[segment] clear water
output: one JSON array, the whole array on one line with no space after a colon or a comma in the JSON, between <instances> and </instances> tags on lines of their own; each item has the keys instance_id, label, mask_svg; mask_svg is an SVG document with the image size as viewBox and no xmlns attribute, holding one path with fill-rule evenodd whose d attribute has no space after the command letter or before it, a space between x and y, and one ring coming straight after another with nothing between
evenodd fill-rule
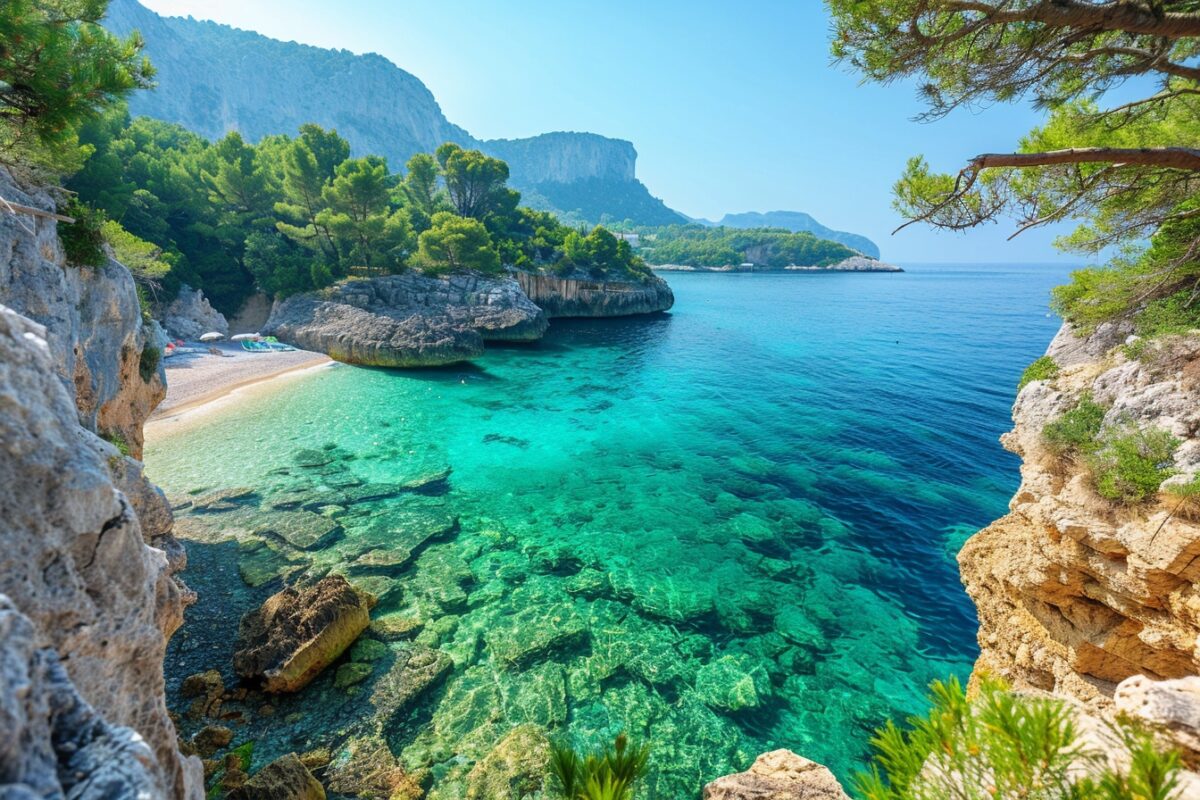
<instances>
[{"instance_id":1,"label":"clear water","mask_svg":"<svg viewBox=\"0 0 1200 800\"><path fill-rule=\"evenodd\" d=\"M537 346L496 347L470 367L400 373L338 366L288 383L285 392L251 399L200 426L149 443L148 473L175 496L239 485L260 489L259 516L275 493L349 477L371 485L450 467L449 491L320 510L342 522L339 538L318 551L250 550L246 521L191 529L189 582L202 596L169 654L169 681L214 666L233 679L228 662L239 614L279 587L278 580L251 589L239 578L238 559L289 560L297 578L346 568L377 515L458 516L461 528L432 541L401 569L367 571L382 601L372 615L416 620L415 641L450 654L454 671L402 713L359 704L371 684L340 690L327 674L269 717L251 715L237 736L257 739L256 761L277 751L339 745L367 714L408 768L431 770L435 798L460 795L470 765L515 724L532 721L581 746L627 731L654 744L652 797L697 797L704 781L745 766L761 751L787 746L846 775L862 764L869 734L884 718L922 712L925 686L934 679L967 674L976 652L974 610L960 586L953 557L965 537L1002 513L1017 482L1017 460L1000 448L1018 375L1044 349L1058 325L1045 308L1049 288L1064 277L1062 267L914 267L900 275L670 275L678 303L671 315L629 320L557 321ZM297 450L336 446L334 463L313 470L295 466Z\"/></svg>"}]
</instances>

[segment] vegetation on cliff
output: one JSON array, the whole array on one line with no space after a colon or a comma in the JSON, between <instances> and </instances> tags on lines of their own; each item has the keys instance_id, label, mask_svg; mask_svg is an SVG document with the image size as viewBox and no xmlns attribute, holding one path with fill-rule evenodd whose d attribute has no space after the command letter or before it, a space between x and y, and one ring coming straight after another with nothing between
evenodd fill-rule
<instances>
[{"instance_id":1,"label":"vegetation on cliff","mask_svg":"<svg viewBox=\"0 0 1200 800\"><path fill-rule=\"evenodd\" d=\"M834 19L833 54L859 69L870 80L886 83L908 78L920 79L929 119L940 118L954 109L1029 98L1050 111L1049 121L1023 138L1015 152L978 154L957 174L934 173L923 158L913 158L896 186L895 208L908 219L952 230L967 229L1006 215L1014 219L1019 232L1069 219L1081 221L1079 229L1057 242L1065 250L1096 257L1114 248L1121 254L1108 264L1079 271L1054 295L1055 310L1085 330L1110 319L1147 316L1150 333L1200 325L1200 207L1195 198L1200 165L1199 70L1193 62L1200 46L1200 13L1194 3L1048 3L1035 0L990 0L983 2L888 0L876 3L828 0Z\"/></svg>"},{"instance_id":2,"label":"vegetation on cliff","mask_svg":"<svg viewBox=\"0 0 1200 800\"><path fill-rule=\"evenodd\" d=\"M739 229L688 224L644 230L644 257L651 264L669 264L702 267L720 267L751 262L761 266L776 268L791 266L830 266L858 254L843 244L819 238L807 232L795 233L780 229Z\"/></svg>"},{"instance_id":3,"label":"vegetation on cliff","mask_svg":"<svg viewBox=\"0 0 1200 800\"><path fill-rule=\"evenodd\" d=\"M278 298L324 287L344 277L393 274L414 266L435 274L464 268L496 273L503 264L526 269L585 270L598 276L640 279L646 274L641 261L602 228L587 234L564 226L551 214L520 207L520 194L507 186L508 166L502 161L448 142L434 153L413 156L403 176L391 172L384 158L350 158L350 144L335 132L305 124L296 137L272 136L253 146L235 132L212 144L176 125L144 118L132 119L120 108L86 124L81 138L94 153L67 185L135 237L160 249L156 260L171 267L157 278L168 301L183 283L203 290L217 308L232 313L256 289Z\"/></svg>"},{"instance_id":4,"label":"vegetation on cliff","mask_svg":"<svg viewBox=\"0 0 1200 800\"><path fill-rule=\"evenodd\" d=\"M891 800L1033 798L1052 800L1169 800L1177 797L1180 758L1176 752L1159 750L1151 736L1123 722L1110 735L1128 754L1128 766L1114 767L1093 738L1089 741L1074 709L1062 700L1012 693L995 680L983 679L977 698L970 702L956 679L931 686L931 710L926 716L910 719L907 731L890 722L871 740L876 752L870 770L855 777L857 794L867 800Z\"/></svg>"}]
</instances>

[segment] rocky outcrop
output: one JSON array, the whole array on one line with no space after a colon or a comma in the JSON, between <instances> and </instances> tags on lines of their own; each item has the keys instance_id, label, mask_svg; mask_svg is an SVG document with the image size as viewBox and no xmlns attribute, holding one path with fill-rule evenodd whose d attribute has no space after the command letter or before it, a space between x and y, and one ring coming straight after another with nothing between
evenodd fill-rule
<instances>
[{"instance_id":1,"label":"rocky outcrop","mask_svg":"<svg viewBox=\"0 0 1200 800\"><path fill-rule=\"evenodd\" d=\"M63 749L60 764L76 763L72 781L102 780L103 770L92 775L84 768L94 754L113 770L124 770L130 756L139 762L156 789L150 795L190 798L202 795L200 764L179 755L175 731L164 702L162 665L167 638L181 622L184 597L163 552L147 546L134 507L113 483L109 465L124 463L117 449L80 427L78 411L62 381L44 328L0 306L0 486L0 590L30 624L10 620L12 635L0 636L0 662L31 671L33 681L14 694L0 691L0 704L26 704L22 725L32 738L50 733L60 722L73 727L67 739L19 739L26 758L45 757L57 747L82 746L74 763ZM149 749L134 748L120 727L133 729ZM77 702L65 684L62 669L83 702ZM47 707L31 691L39 684L46 699ZM131 786L138 786L133 766L128 766ZM12 728L0 723L0 742ZM9 779L0 767L0 781Z\"/></svg>"},{"instance_id":2,"label":"rocky outcrop","mask_svg":"<svg viewBox=\"0 0 1200 800\"><path fill-rule=\"evenodd\" d=\"M865 256L853 256L831 265L821 267L813 266L797 266L793 265L785 267L784 271L821 271L844 272L903 272L904 270L898 266Z\"/></svg>"},{"instance_id":3,"label":"rocky outcrop","mask_svg":"<svg viewBox=\"0 0 1200 800\"><path fill-rule=\"evenodd\" d=\"M248 613L241 621L233 666L241 677L261 682L264 690L270 692L293 692L302 688L346 650L370 623L368 599L358 593L344 577L336 575L324 578L309 588L302 590L288 587L267 599L260 608Z\"/></svg>"},{"instance_id":4,"label":"rocky outcrop","mask_svg":"<svg viewBox=\"0 0 1200 800\"><path fill-rule=\"evenodd\" d=\"M1120 713L1139 720L1145 725L1161 734L1183 752L1190 755L1189 764L1193 769L1200 765L1200 676L1191 676L1177 680L1153 681L1139 674L1120 683L1114 695L1116 710Z\"/></svg>"},{"instance_id":5,"label":"rocky outcrop","mask_svg":"<svg viewBox=\"0 0 1200 800\"><path fill-rule=\"evenodd\" d=\"M0 594L0 711L0 796L7 798L65 796L87 800L106 798L125 800L161 795L161 788L150 768L155 755L133 729L110 724L80 696L53 649L37 646L37 631L29 618L19 612L8 597Z\"/></svg>"},{"instance_id":6,"label":"rocky outcrop","mask_svg":"<svg viewBox=\"0 0 1200 800\"><path fill-rule=\"evenodd\" d=\"M704 787L703 800L849 800L838 781L827 768L786 750L781 749L760 755L748 771L719 778Z\"/></svg>"},{"instance_id":7,"label":"rocky outcrop","mask_svg":"<svg viewBox=\"0 0 1200 800\"><path fill-rule=\"evenodd\" d=\"M1054 455L1043 440L1042 430L1088 392L1106 408L1105 425L1131 424L1168 431L1179 441L1171 466L1177 473L1166 486L1193 480L1200 469L1200 336L1178 337L1143 344L1137 358L1121 345L1125 331L1108 325L1085 339L1064 328L1049 349L1061 371L1054 379L1030 382L1019 394L1014 409L1015 429L1002 438L1004 445L1023 459L1021 486L1010 504L1010 513L971 538L958 556L964 583L978 610L980 655L975 670L1000 676L1018 688L1033 688L1075 698L1098 710L1110 707L1118 683L1139 673L1153 679L1183 678L1200 672L1200 528L1191 508L1167 495L1133 508L1115 505L1098 495L1085 465Z\"/></svg>"},{"instance_id":8,"label":"rocky outcrop","mask_svg":"<svg viewBox=\"0 0 1200 800\"><path fill-rule=\"evenodd\" d=\"M263 332L301 348L323 352L337 360L360 365L388 367L434 366L466 361L483 353L484 341L531 341L542 337L548 325L546 315L522 291L516 280L508 277L490 278L468 272L436 278L411 271L397 275L345 282L315 294L297 296L277 303Z\"/></svg>"},{"instance_id":9,"label":"rocky outcrop","mask_svg":"<svg viewBox=\"0 0 1200 800\"><path fill-rule=\"evenodd\" d=\"M670 309L674 303L673 293L666 281L656 275L639 282L598 280L582 277L561 277L547 274L518 271L514 274L525 294L552 318L573 317L617 317L661 312Z\"/></svg>"},{"instance_id":10,"label":"rocky outcrop","mask_svg":"<svg viewBox=\"0 0 1200 800\"><path fill-rule=\"evenodd\" d=\"M140 457L143 442L141 425L165 395L165 375L158 361L162 343L154 326L144 325L133 278L126 268L113 260L98 268L67 265L54 220L0 212L0 303L44 326L55 373L73 397L81 423L90 430L124 445L132 456ZM24 186L7 170L0 167L0 197L32 207L54 211L55 201L47 190Z\"/></svg>"},{"instance_id":11,"label":"rocky outcrop","mask_svg":"<svg viewBox=\"0 0 1200 800\"><path fill-rule=\"evenodd\" d=\"M165 311L162 323L169 336L185 340L197 340L202 334L215 331L228 336L230 326L224 315L213 308L201 290L184 285Z\"/></svg>"},{"instance_id":12,"label":"rocky outcrop","mask_svg":"<svg viewBox=\"0 0 1200 800\"><path fill-rule=\"evenodd\" d=\"M326 794L321 784L309 771L295 753L284 756L267 765L238 788L228 794L230 800L325 800Z\"/></svg>"}]
</instances>

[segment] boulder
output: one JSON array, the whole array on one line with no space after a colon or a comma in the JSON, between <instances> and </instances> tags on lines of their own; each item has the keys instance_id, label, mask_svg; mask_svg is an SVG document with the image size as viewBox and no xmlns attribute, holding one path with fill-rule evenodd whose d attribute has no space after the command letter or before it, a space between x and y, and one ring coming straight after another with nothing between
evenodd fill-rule
<instances>
[{"instance_id":1,"label":"boulder","mask_svg":"<svg viewBox=\"0 0 1200 800\"><path fill-rule=\"evenodd\" d=\"M411 271L402 274L344 282L317 293L296 296L276 303L263 332L302 348L322 352L337 360L355 364L385 367L415 367L443 365L468 360L482 354L485 340L530 341L541 338L548 326L546 315L524 294L514 278L463 273L434 277Z\"/></svg>"},{"instance_id":2,"label":"boulder","mask_svg":"<svg viewBox=\"0 0 1200 800\"><path fill-rule=\"evenodd\" d=\"M1200 676L1191 676L1173 680L1155 681L1143 675L1137 675L1126 679L1117 686L1114 697L1116 709L1120 712L1140 720L1152 728L1163 733L1185 752L1188 762L1200 764Z\"/></svg>"},{"instance_id":3,"label":"boulder","mask_svg":"<svg viewBox=\"0 0 1200 800\"><path fill-rule=\"evenodd\" d=\"M133 506L114 484L108 463L123 459L115 449L81 427L79 411L59 377L44 328L0 305L0 486L0 590L32 624L33 649L54 653L80 698L108 725L133 728L153 753L144 766L162 796L187 797L202 791L200 762L180 756L175 730L167 712L162 668L167 639L182 620L184 594L171 576L166 554L148 546ZM14 644L0 636L0 653ZM26 747L52 746L29 739Z\"/></svg>"},{"instance_id":4,"label":"boulder","mask_svg":"<svg viewBox=\"0 0 1200 800\"><path fill-rule=\"evenodd\" d=\"M175 298L167 308L163 316L163 326L170 336L186 340L198 340L203 334L214 331L225 335L229 335L229 325L224 315L212 307L202 291L183 284Z\"/></svg>"},{"instance_id":5,"label":"boulder","mask_svg":"<svg viewBox=\"0 0 1200 800\"><path fill-rule=\"evenodd\" d=\"M239 787L228 794L229 800L325 800L326 795L324 789L296 754L290 753L269 764L251 777Z\"/></svg>"},{"instance_id":6,"label":"boulder","mask_svg":"<svg viewBox=\"0 0 1200 800\"><path fill-rule=\"evenodd\" d=\"M780 749L759 756L748 771L719 778L704 787L703 800L850 800L838 781L827 768L784 749Z\"/></svg>"},{"instance_id":7,"label":"boulder","mask_svg":"<svg viewBox=\"0 0 1200 800\"><path fill-rule=\"evenodd\" d=\"M286 588L266 600L261 607L246 614L240 623L237 648L233 658L235 671L244 678L260 682L267 692L294 692L305 686L349 647L369 623L369 602L340 575L332 575L306 589Z\"/></svg>"},{"instance_id":8,"label":"boulder","mask_svg":"<svg viewBox=\"0 0 1200 800\"><path fill-rule=\"evenodd\" d=\"M648 276L642 281L612 281L581 276L562 277L548 274L517 271L514 275L527 296L551 318L570 317L615 317L654 313L669 310L674 304L673 293L666 281L657 276Z\"/></svg>"},{"instance_id":9,"label":"boulder","mask_svg":"<svg viewBox=\"0 0 1200 800\"><path fill-rule=\"evenodd\" d=\"M329 765L325 775L330 790L340 795L359 797L385 798L389 800L418 800L424 794L419 785L405 772L382 739L373 736L350 739Z\"/></svg>"}]
</instances>

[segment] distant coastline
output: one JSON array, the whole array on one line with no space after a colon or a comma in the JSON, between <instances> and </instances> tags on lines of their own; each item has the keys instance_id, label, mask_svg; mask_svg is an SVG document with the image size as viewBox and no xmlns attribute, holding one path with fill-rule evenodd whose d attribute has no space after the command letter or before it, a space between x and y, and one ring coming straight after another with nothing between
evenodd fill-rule
<instances>
[{"instance_id":1,"label":"distant coastline","mask_svg":"<svg viewBox=\"0 0 1200 800\"><path fill-rule=\"evenodd\" d=\"M681 265L672 264L650 265L652 270L659 272L741 273L758 272L780 273L789 272L877 272L892 273L905 272L902 268L896 265L862 256L856 256L828 266L798 265L790 265L783 267L772 267L750 263L737 265L709 266Z\"/></svg>"}]
</instances>

